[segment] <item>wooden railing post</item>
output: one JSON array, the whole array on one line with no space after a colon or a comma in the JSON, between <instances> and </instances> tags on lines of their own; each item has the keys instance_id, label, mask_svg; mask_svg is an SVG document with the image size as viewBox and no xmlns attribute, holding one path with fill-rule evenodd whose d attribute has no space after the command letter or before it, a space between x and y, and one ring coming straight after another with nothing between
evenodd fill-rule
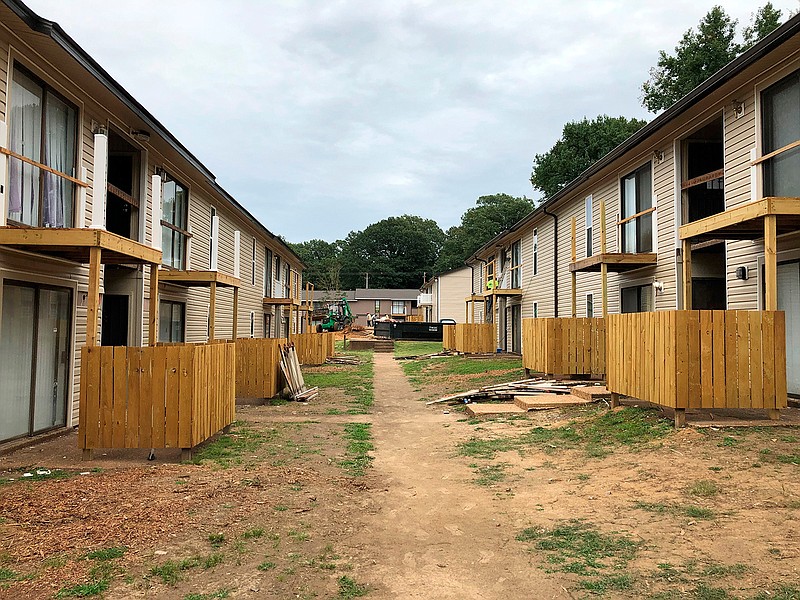
<instances>
[{"instance_id":1,"label":"wooden railing post","mask_svg":"<svg viewBox=\"0 0 800 600\"><path fill-rule=\"evenodd\" d=\"M150 264L150 284L149 317L149 345L156 346L158 339L159 311L159 264Z\"/></svg>"},{"instance_id":2,"label":"wooden railing post","mask_svg":"<svg viewBox=\"0 0 800 600\"><path fill-rule=\"evenodd\" d=\"M601 263L601 275L602 297L602 316L605 317L608 315L608 301L607 270L607 265L604 258ZM605 254L607 250L606 231L606 224L605 201L600 201L600 228L601 250L601 256Z\"/></svg>"},{"instance_id":3,"label":"wooden railing post","mask_svg":"<svg viewBox=\"0 0 800 600\"><path fill-rule=\"evenodd\" d=\"M691 240L687 239L682 241L682 282L683 310L691 310L692 306L692 281Z\"/></svg>"},{"instance_id":4,"label":"wooden railing post","mask_svg":"<svg viewBox=\"0 0 800 600\"><path fill-rule=\"evenodd\" d=\"M577 316L577 273L572 270L571 277L571 316L576 319ZM574 216L571 221L571 262L575 263L577 259L576 238L576 219Z\"/></svg>"},{"instance_id":5,"label":"wooden railing post","mask_svg":"<svg viewBox=\"0 0 800 600\"><path fill-rule=\"evenodd\" d=\"M764 219L765 271L765 310L772 311L777 310L777 215L766 215Z\"/></svg>"}]
</instances>

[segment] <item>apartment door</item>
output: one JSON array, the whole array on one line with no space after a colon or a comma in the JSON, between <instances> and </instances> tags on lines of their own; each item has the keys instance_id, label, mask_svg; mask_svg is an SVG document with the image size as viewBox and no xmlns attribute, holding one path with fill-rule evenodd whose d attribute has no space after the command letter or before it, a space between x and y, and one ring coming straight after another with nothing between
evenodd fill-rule
<instances>
[{"instance_id":1,"label":"apartment door","mask_svg":"<svg viewBox=\"0 0 800 600\"><path fill-rule=\"evenodd\" d=\"M800 261L779 264L777 270L777 283L778 287L777 308L785 312L786 320L787 381L789 394L800 395L800 346L792 341L800 340Z\"/></svg>"},{"instance_id":2,"label":"apartment door","mask_svg":"<svg viewBox=\"0 0 800 600\"><path fill-rule=\"evenodd\" d=\"M521 305L515 305L511 307L511 322L512 346L511 351L515 353L521 353Z\"/></svg>"},{"instance_id":3,"label":"apartment door","mask_svg":"<svg viewBox=\"0 0 800 600\"><path fill-rule=\"evenodd\" d=\"M0 397L0 411L4 417L0 422L0 441L31 435L54 428L65 426L68 392L72 303L71 292L67 289L4 281L3 288L0 346L0 379L3 383L3 393Z\"/></svg>"},{"instance_id":4,"label":"apartment door","mask_svg":"<svg viewBox=\"0 0 800 600\"><path fill-rule=\"evenodd\" d=\"M129 298L127 295L115 294L104 294L102 307L101 344L104 346L127 346L129 326L128 318L129 312Z\"/></svg>"}]
</instances>

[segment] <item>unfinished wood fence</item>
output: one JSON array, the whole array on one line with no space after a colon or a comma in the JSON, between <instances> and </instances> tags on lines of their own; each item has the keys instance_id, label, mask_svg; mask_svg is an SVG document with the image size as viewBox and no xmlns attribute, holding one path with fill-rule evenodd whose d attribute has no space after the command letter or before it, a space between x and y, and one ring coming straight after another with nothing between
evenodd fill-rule
<instances>
[{"instance_id":1,"label":"unfinished wood fence","mask_svg":"<svg viewBox=\"0 0 800 600\"><path fill-rule=\"evenodd\" d=\"M476 353L493 353L495 350L495 344L494 325L491 323L478 324L471 323L467 324L457 324L454 326L454 335L453 346L455 351L469 354Z\"/></svg>"},{"instance_id":2,"label":"unfinished wood fence","mask_svg":"<svg viewBox=\"0 0 800 600\"><path fill-rule=\"evenodd\" d=\"M697 408L758 408L770 410L785 408L787 403L785 316L781 311L684 310L612 315L607 317L607 386L610 391L676 409Z\"/></svg>"},{"instance_id":3,"label":"unfinished wood fence","mask_svg":"<svg viewBox=\"0 0 800 600\"><path fill-rule=\"evenodd\" d=\"M405 318L405 322L424 322L424 316L420 314L421 315L407 315Z\"/></svg>"},{"instance_id":4,"label":"unfinished wood fence","mask_svg":"<svg viewBox=\"0 0 800 600\"><path fill-rule=\"evenodd\" d=\"M233 422L235 418L235 381L236 347L232 344L216 343L142 347L83 347L81 358L80 408L78 445L85 450L100 448L193 448Z\"/></svg>"},{"instance_id":5,"label":"unfinished wood fence","mask_svg":"<svg viewBox=\"0 0 800 600\"><path fill-rule=\"evenodd\" d=\"M456 324L442 324L443 344L443 350L455 351L455 334Z\"/></svg>"},{"instance_id":6,"label":"unfinished wood fence","mask_svg":"<svg viewBox=\"0 0 800 600\"><path fill-rule=\"evenodd\" d=\"M324 363L328 357L333 356L334 352L335 333L305 333L301 334L292 335L291 340L295 345L296 350L299 362L304 365L320 365Z\"/></svg>"},{"instance_id":7,"label":"unfinished wood fence","mask_svg":"<svg viewBox=\"0 0 800 600\"><path fill-rule=\"evenodd\" d=\"M549 374L592 374L601 375L606 373L606 324L604 318L531 318L523 320L523 365L526 369Z\"/></svg>"},{"instance_id":8,"label":"unfinished wood fence","mask_svg":"<svg viewBox=\"0 0 800 600\"><path fill-rule=\"evenodd\" d=\"M288 343L284 338L238 338L236 342L236 384L237 398L271 398L277 395L281 389L280 360L279 345Z\"/></svg>"}]
</instances>

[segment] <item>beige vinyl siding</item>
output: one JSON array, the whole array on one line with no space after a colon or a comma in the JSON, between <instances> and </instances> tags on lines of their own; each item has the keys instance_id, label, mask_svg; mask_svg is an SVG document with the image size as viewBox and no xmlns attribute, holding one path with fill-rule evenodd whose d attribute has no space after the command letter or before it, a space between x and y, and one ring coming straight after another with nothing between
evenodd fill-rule
<instances>
[{"instance_id":1,"label":"beige vinyl siding","mask_svg":"<svg viewBox=\"0 0 800 600\"><path fill-rule=\"evenodd\" d=\"M657 264L655 270L654 279L663 283L663 292L659 293L654 292L655 310L666 310L675 309L677 305L676 244L675 218L676 202L676 177L674 143L669 143L662 146L663 158L659 163L653 162L654 177L653 181L654 185L653 189L657 208L653 221L654 225L657 229L654 242L654 249L657 253Z\"/></svg>"},{"instance_id":2,"label":"beige vinyl siding","mask_svg":"<svg viewBox=\"0 0 800 600\"><path fill-rule=\"evenodd\" d=\"M9 79L8 74L9 45L6 39L0 39L0 82L3 82L0 85L0 120L5 121L6 119L7 92ZM4 146L7 140L2 140Z\"/></svg>"},{"instance_id":3,"label":"beige vinyl siding","mask_svg":"<svg viewBox=\"0 0 800 600\"><path fill-rule=\"evenodd\" d=\"M545 215L527 227L522 239L522 251L524 270L523 277L522 318L533 318L533 303L538 302L538 317L554 317L554 289L553 272L554 250L553 236L554 230L552 217ZM537 229L538 241L537 274L533 274L533 229Z\"/></svg>"},{"instance_id":4,"label":"beige vinyl siding","mask_svg":"<svg viewBox=\"0 0 800 600\"><path fill-rule=\"evenodd\" d=\"M436 320L447 318L453 319L460 323L465 322L465 299L471 292L471 270L467 267L439 277L433 287L434 314Z\"/></svg>"}]
</instances>

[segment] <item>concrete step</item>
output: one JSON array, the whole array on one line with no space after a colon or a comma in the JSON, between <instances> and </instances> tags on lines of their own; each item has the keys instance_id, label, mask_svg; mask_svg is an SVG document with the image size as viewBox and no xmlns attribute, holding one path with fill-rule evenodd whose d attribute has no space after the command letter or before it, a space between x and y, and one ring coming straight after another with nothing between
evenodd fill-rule
<instances>
[{"instance_id":1,"label":"concrete step","mask_svg":"<svg viewBox=\"0 0 800 600\"><path fill-rule=\"evenodd\" d=\"M471 417L494 416L501 416L517 414L525 414L526 411L511 403L471 403L466 406L466 414Z\"/></svg>"},{"instance_id":2,"label":"concrete step","mask_svg":"<svg viewBox=\"0 0 800 600\"><path fill-rule=\"evenodd\" d=\"M609 399L611 395L605 386L600 385L598 386L575 386L571 388L571 394L575 396L586 400L595 401L603 399Z\"/></svg>"},{"instance_id":3,"label":"concrete step","mask_svg":"<svg viewBox=\"0 0 800 600\"><path fill-rule=\"evenodd\" d=\"M579 398L570 394L537 394L539 395L521 396L515 396L514 403L517 407L524 411L533 410L541 410L562 407L580 406L592 403L592 401Z\"/></svg>"}]
</instances>

